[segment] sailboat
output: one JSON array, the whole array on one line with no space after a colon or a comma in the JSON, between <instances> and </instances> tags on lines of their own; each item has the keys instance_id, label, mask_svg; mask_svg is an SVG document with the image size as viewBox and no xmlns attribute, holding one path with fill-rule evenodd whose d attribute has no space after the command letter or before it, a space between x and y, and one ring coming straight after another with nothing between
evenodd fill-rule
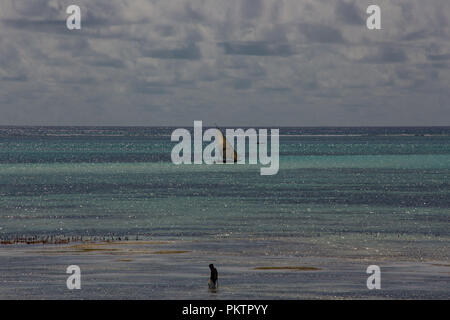
<instances>
[{"instance_id":1,"label":"sailboat","mask_svg":"<svg viewBox=\"0 0 450 320\"><path fill-rule=\"evenodd\" d=\"M237 163L237 152L233 149L231 145L226 139L216 124L217 131L218 143L221 154L223 161L223 163L231 162Z\"/></svg>"}]
</instances>

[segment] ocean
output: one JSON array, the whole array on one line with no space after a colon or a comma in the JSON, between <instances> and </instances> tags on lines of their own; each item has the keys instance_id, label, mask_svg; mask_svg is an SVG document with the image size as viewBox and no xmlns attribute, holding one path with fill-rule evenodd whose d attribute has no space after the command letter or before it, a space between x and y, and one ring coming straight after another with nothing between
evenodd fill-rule
<instances>
[{"instance_id":1,"label":"ocean","mask_svg":"<svg viewBox=\"0 0 450 320\"><path fill-rule=\"evenodd\" d=\"M280 168L276 175L260 176L260 165L173 165L169 154L175 144L169 140L173 127L0 127L0 238L4 240L22 237L82 237L88 239L184 241L185 247L201 256L200 252L206 252L205 263L217 253L228 253L242 260L257 254L259 263L264 263L264 256L303 257L308 260L317 257L420 262L449 260L450 232L450 127L280 128ZM2 245L5 255L24 249L21 245ZM274 293L281 297L300 297L290 289L289 293ZM431 296L448 297L447 287ZM157 297L175 294L171 290ZM231 297L236 297L237 291L230 290ZM244 298L255 298L249 292ZM449 282L448 270L444 281ZM21 261L10 261L10 266Z\"/></svg>"}]
</instances>

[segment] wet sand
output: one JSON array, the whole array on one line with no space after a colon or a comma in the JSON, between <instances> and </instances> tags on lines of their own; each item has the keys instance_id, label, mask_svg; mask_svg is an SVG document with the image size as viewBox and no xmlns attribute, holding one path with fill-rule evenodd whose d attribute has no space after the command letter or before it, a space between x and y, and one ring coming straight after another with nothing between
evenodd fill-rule
<instances>
[{"instance_id":1,"label":"wet sand","mask_svg":"<svg viewBox=\"0 0 450 320\"><path fill-rule=\"evenodd\" d=\"M426 244L418 247L413 244L407 250L401 242L396 246L403 249L385 251L369 243L366 247L347 248L345 241L341 243L334 241L332 245L315 244L309 239L285 239L212 239L208 242L188 239L180 240L153 239L148 241L84 242L54 245L0 245L0 299L450 299L450 266L447 249L428 243L430 247L444 249L441 253L426 250ZM81 269L81 290L69 290L66 286L66 268L70 265L78 265ZM369 290L366 285L367 277L366 268L374 264L381 268L381 290ZM209 263L214 263L219 273L219 291L208 292ZM414 254L415 249L426 253L417 258Z\"/></svg>"}]
</instances>

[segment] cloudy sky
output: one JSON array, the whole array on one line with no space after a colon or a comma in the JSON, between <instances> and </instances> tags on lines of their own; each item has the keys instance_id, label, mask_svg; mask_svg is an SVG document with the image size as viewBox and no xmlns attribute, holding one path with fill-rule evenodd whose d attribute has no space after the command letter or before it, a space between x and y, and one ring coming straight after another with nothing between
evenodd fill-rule
<instances>
[{"instance_id":1,"label":"cloudy sky","mask_svg":"<svg viewBox=\"0 0 450 320\"><path fill-rule=\"evenodd\" d=\"M444 0L131 0L0 0L0 125L159 125L192 126L194 120L203 120L205 125L256 126L324 126L411 125L450 125L450 0ZM71 4L80 5L82 12L82 30L69 31L66 27L66 7ZM381 30L367 30L366 25L366 9L371 3L381 6Z\"/></svg>"}]
</instances>

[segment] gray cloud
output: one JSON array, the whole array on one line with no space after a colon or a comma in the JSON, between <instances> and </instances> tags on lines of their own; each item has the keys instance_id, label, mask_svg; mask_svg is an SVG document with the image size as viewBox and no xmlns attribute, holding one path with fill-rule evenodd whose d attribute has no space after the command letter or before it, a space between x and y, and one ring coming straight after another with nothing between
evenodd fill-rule
<instances>
[{"instance_id":1,"label":"gray cloud","mask_svg":"<svg viewBox=\"0 0 450 320\"><path fill-rule=\"evenodd\" d=\"M262 12L263 8L263 1L261 0L246 0L248 1L243 1L241 2L242 14L245 20L246 19L254 19L260 16Z\"/></svg>"},{"instance_id":2,"label":"gray cloud","mask_svg":"<svg viewBox=\"0 0 450 320\"><path fill-rule=\"evenodd\" d=\"M28 80L28 77L25 75L19 75L15 76L5 76L0 78L0 81L7 81L20 82L24 82Z\"/></svg>"},{"instance_id":3,"label":"gray cloud","mask_svg":"<svg viewBox=\"0 0 450 320\"><path fill-rule=\"evenodd\" d=\"M429 60L433 61L437 61L450 60L450 53L446 53L448 54L443 54L431 55L431 54L427 56Z\"/></svg>"},{"instance_id":4,"label":"gray cloud","mask_svg":"<svg viewBox=\"0 0 450 320\"><path fill-rule=\"evenodd\" d=\"M251 88L252 86L252 80L248 79L236 79L232 81L232 87L237 90L246 90Z\"/></svg>"},{"instance_id":5,"label":"gray cloud","mask_svg":"<svg viewBox=\"0 0 450 320\"><path fill-rule=\"evenodd\" d=\"M224 49L225 54L234 55L264 56L282 56L286 57L295 54L295 50L290 44L284 43L271 43L259 41L257 42L254 41L250 42L225 42L217 44Z\"/></svg>"},{"instance_id":6,"label":"gray cloud","mask_svg":"<svg viewBox=\"0 0 450 320\"><path fill-rule=\"evenodd\" d=\"M134 82L132 88L131 86L131 90L136 93L143 94L165 94L169 92L169 91L166 85L160 83L144 82Z\"/></svg>"},{"instance_id":7,"label":"gray cloud","mask_svg":"<svg viewBox=\"0 0 450 320\"><path fill-rule=\"evenodd\" d=\"M373 54L368 54L367 56L360 60L361 62L381 64L399 63L406 62L408 58L403 49L389 46L383 46L383 47L375 49Z\"/></svg>"},{"instance_id":8,"label":"gray cloud","mask_svg":"<svg viewBox=\"0 0 450 320\"><path fill-rule=\"evenodd\" d=\"M125 68L125 64L122 60L109 57L105 55L100 56L86 59L86 63L91 66L98 67L122 68Z\"/></svg>"},{"instance_id":9,"label":"gray cloud","mask_svg":"<svg viewBox=\"0 0 450 320\"><path fill-rule=\"evenodd\" d=\"M339 20L349 25L360 26L364 26L365 22L363 18L363 12L360 7L359 9L354 2L341 1L337 1L336 4L335 10Z\"/></svg>"},{"instance_id":10,"label":"gray cloud","mask_svg":"<svg viewBox=\"0 0 450 320\"><path fill-rule=\"evenodd\" d=\"M306 38L308 42L329 43L343 43L344 41L342 34L337 28L325 25L313 24L308 24L304 23L300 25L299 30Z\"/></svg>"},{"instance_id":11,"label":"gray cloud","mask_svg":"<svg viewBox=\"0 0 450 320\"><path fill-rule=\"evenodd\" d=\"M60 33L67 32L67 29L63 28L65 21L63 20L40 20L36 21L23 19L2 19L1 21L3 26L11 28L24 30L32 32Z\"/></svg>"},{"instance_id":12,"label":"gray cloud","mask_svg":"<svg viewBox=\"0 0 450 320\"><path fill-rule=\"evenodd\" d=\"M430 34L431 33L427 30L420 30L418 31L414 31L402 36L401 40L408 41L413 41L417 40L426 39Z\"/></svg>"},{"instance_id":13,"label":"gray cloud","mask_svg":"<svg viewBox=\"0 0 450 320\"><path fill-rule=\"evenodd\" d=\"M178 59L195 60L201 58L201 52L199 48L194 42L190 44L184 45L180 47L172 48L154 49L144 48L142 51L144 56L149 57L161 59Z\"/></svg>"}]
</instances>

